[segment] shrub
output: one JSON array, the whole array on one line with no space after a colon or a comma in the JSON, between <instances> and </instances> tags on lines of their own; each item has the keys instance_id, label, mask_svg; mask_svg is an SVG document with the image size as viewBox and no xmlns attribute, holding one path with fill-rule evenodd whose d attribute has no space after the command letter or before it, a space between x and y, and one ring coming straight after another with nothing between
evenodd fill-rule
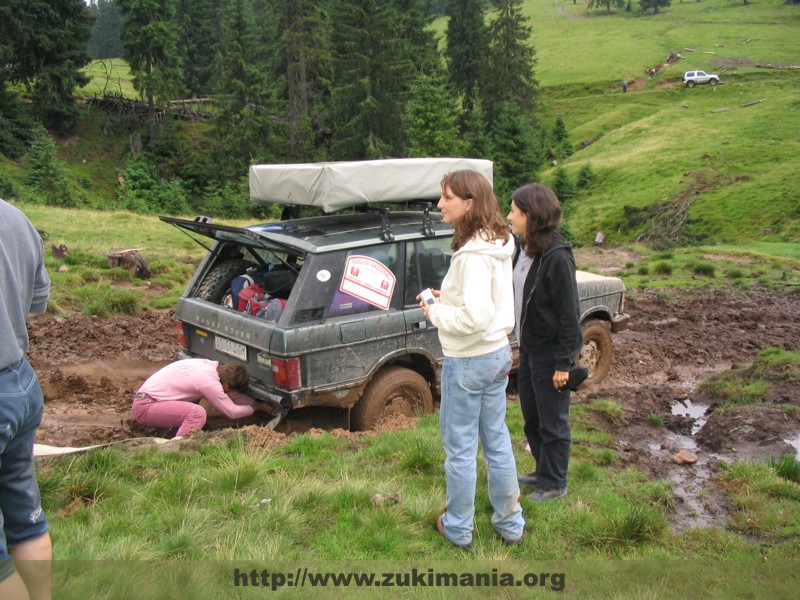
<instances>
[{"instance_id":1,"label":"shrub","mask_svg":"<svg viewBox=\"0 0 800 600\"><path fill-rule=\"evenodd\" d=\"M653 270L654 274L659 275L670 276L673 272L673 268L671 264L667 262L659 262L655 265Z\"/></svg>"},{"instance_id":2,"label":"shrub","mask_svg":"<svg viewBox=\"0 0 800 600\"><path fill-rule=\"evenodd\" d=\"M641 265L638 269L638 274L644 276L649 275L649 268L645 265Z\"/></svg>"},{"instance_id":3,"label":"shrub","mask_svg":"<svg viewBox=\"0 0 800 600\"><path fill-rule=\"evenodd\" d=\"M144 154L140 154L129 162L124 172L124 179L119 192L119 198L123 207L134 212L147 213L188 214L189 209L185 191L181 182L176 180L164 182L159 182L156 176L155 169L149 158Z\"/></svg>"},{"instance_id":4,"label":"shrub","mask_svg":"<svg viewBox=\"0 0 800 600\"><path fill-rule=\"evenodd\" d=\"M10 178L9 178L4 174L0 172L0 198L7 199L12 198L16 198L17 196L16 190L14 185Z\"/></svg>"},{"instance_id":5,"label":"shrub","mask_svg":"<svg viewBox=\"0 0 800 600\"><path fill-rule=\"evenodd\" d=\"M56 144L41 126L36 132L28 154L31 167L28 175L27 182L33 190L39 193L44 199L46 204L64 207L76 207L76 202L69 189L62 164L57 158L56 151Z\"/></svg>"},{"instance_id":6,"label":"shrub","mask_svg":"<svg viewBox=\"0 0 800 600\"><path fill-rule=\"evenodd\" d=\"M591 184L594 179L594 173L591 164L587 163L579 170L577 178L576 185L578 189L583 189L587 187Z\"/></svg>"},{"instance_id":7,"label":"shrub","mask_svg":"<svg viewBox=\"0 0 800 600\"><path fill-rule=\"evenodd\" d=\"M740 279L744 277L744 274L742 270L737 268L730 268L725 271L726 278L735 279Z\"/></svg>"},{"instance_id":8,"label":"shrub","mask_svg":"<svg viewBox=\"0 0 800 600\"><path fill-rule=\"evenodd\" d=\"M713 277L715 276L715 268L713 264L700 262L696 262L691 264L691 269L695 274L704 276Z\"/></svg>"},{"instance_id":9,"label":"shrub","mask_svg":"<svg viewBox=\"0 0 800 600\"><path fill-rule=\"evenodd\" d=\"M563 205L576 196L576 189L575 185L567 173L563 168L558 167L555 172L555 179L552 188L558 198Z\"/></svg>"}]
</instances>

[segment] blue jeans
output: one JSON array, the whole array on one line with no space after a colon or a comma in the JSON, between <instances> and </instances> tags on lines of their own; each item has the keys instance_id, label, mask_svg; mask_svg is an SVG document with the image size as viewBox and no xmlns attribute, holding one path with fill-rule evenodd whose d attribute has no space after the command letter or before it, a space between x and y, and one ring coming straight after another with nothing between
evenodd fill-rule
<instances>
[{"instance_id":1,"label":"blue jeans","mask_svg":"<svg viewBox=\"0 0 800 600\"><path fill-rule=\"evenodd\" d=\"M446 454L445 469L447 488L447 502L442 521L446 537L456 545L466 545L472 540L477 474L477 451L479 438L482 445L488 471L488 488L490 500L494 510L491 520L493 526L503 538L514 541L522 536L524 526L516 468L509 432L505 423L507 374L511 366L510 346L506 345L501 349L481 356L466 358L445 358L443 363L440 426L443 445Z\"/></svg>"},{"instance_id":2,"label":"blue jeans","mask_svg":"<svg viewBox=\"0 0 800 600\"><path fill-rule=\"evenodd\" d=\"M40 504L40 493L34 470L33 447L37 428L41 421L43 409L43 394L37 377L29 363L24 359L0 372L0 560L9 560L8 547L39 537L48 531L49 526Z\"/></svg>"}]
</instances>

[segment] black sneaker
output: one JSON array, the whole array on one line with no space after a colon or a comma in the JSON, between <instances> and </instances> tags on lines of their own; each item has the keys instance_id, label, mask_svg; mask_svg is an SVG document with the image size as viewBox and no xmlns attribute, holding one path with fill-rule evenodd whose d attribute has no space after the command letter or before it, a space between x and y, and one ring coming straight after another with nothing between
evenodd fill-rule
<instances>
[{"instance_id":1,"label":"black sneaker","mask_svg":"<svg viewBox=\"0 0 800 600\"><path fill-rule=\"evenodd\" d=\"M564 498L567 494L567 487L561 489L541 490L534 491L533 493L528 496L528 499L535 502L542 502Z\"/></svg>"},{"instance_id":2,"label":"black sneaker","mask_svg":"<svg viewBox=\"0 0 800 600\"><path fill-rule=\"evenodd\" d=\"M522 536L518 537L520 538L512 539L501 536L502 541L504 545L509 546L513 546L518 545L522 543Z\"/></svg>"},{"instance_id":3,"label":"black sneaker","mask_svg":"<svg viewBox=\"0 0 800 600\"><path fill-rule=\"evenodd\" d=\"M531 472L530 474L518 476L518 481L519 485L529 486L533 487L538 485L538 477L535 472Z\"/></svg>"}]
</instances>

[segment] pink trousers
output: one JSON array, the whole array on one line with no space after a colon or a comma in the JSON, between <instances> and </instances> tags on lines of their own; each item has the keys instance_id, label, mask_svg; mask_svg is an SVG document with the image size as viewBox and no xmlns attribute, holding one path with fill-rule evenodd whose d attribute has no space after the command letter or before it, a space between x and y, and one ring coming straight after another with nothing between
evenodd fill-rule
<instances>
[{"instance_id":1,"label":"pink trousers","mask_svg":"<svg viewBox=\"0 0 800 600\"><path fill-rule=\"evenodd\" d=\"M133 401L132 412L134 419L141 425L157 428L178 428L176 436L183 436L194 430L201 430L207 421L207 411L197 403L185 401L157 401L146 397L142 398L135 397ZM231 391L227 394L235 404L252 406L255 402L251 397L245 394Z\"/></svg>"}]
</instances>

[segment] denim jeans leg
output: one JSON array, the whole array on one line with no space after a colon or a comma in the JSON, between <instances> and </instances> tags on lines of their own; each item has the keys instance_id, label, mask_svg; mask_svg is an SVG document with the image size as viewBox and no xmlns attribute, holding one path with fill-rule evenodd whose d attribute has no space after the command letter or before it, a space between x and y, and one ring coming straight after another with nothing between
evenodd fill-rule
<instances>
[{"instance_id":1,"label":"denim jeans leg","mask_svg":"<svg viewBox=\"0 0 800 600\"><path fill-rule=\"evenodd\" d=\"M445 468L447 491L446 511L442 519L445 535L455 545L465 545L471 542L474 523L474 504L477 474L478 423L480 412L480 394L471 392L462 386L465 363L470 359L445 357L442 372L442 391L440 413L440 427L443 446L446 455Z\"/></svg>"},{"instance_id":2,"label":"denim jeans leg","mask_svg":"<svg viewBox=\"0 0 800 600\"><path fill-rule=\"evenodd\" d=\"M8 547L39 537L48 531L49 525L41 507L40 493L35 473L33 448L37 429L41 422L44 400L39 380L27 360L23 359L18 363L0 371L0 560L9 560Z\"/></svg>"},{"instance_id":3,"label":"denim jeans leg","mask_svg":"<svg viewBox=\"0 0 800 600\"><path fill-rule=\"evenodd\" d=\"M480 438L487 464L489 497L494 510L491 520L493 526L502 537L508 540L516 540L522 536L525 523L520 502L520 492L517 477L517 470L510 435L505 421L507 401L506 395L507 373L511 366L510 348L506 347L493 356L491 360L482 360L487 374L495 373L494 379L484 390L479 427Z\"/></svg>"}]
</instances>

